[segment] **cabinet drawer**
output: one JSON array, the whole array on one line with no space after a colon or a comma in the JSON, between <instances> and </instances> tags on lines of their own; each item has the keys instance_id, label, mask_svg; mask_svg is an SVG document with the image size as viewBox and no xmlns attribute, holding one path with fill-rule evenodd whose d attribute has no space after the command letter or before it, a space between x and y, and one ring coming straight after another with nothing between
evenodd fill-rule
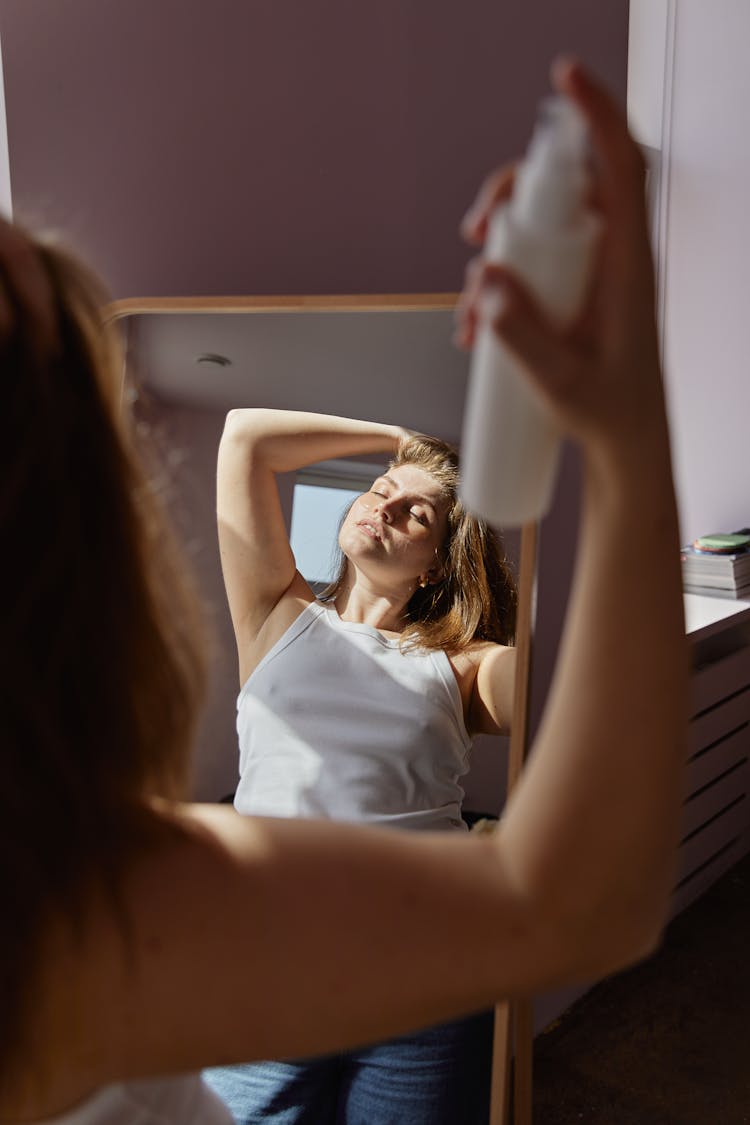
<instances>
[{"instance_id":1,"label":"cabinet drawer","mask_svg":"<svg viewBox=\"0 0 750 1125\"><path fill-rule=\"evenodd\" d=\"M747 688L728 698L723 699L714 706L706 709L690 722L688 738L689 754L694 756L703 749L729 733L750 722L750 688Z\"/></svg>"},{"instance_id":2,"label":"cabinet drawer","mask_svg":"<svg viewBox=\"0 0 750 1125\"><path fill-rule=\"evenodd\" d=\"M680 869L680 879L673 894L670 909L670 916L674 916L703 894L719 877L741 859L747 850L747 841L737 834L712 851L706 847L706 858L696 867Z\"/></svg>"},{"instance_id":3,"label":"cabinet drawer","mask_svg":"<svg viewBox=\"0 0 750 1125\"><path fill-rule=\"evenodd\" d=\"M679 854L677 890L703 869L711 865L720 854L731 848L747 829L748 819L748 800L746 796L725 813L703 826L681 845Z\"/></svg>"},{"instance_id":4,"label":"cabinet drawer","mask_svg":"<svg viewBox=\"0 0 750 1125\"><path fill-rule=\"evenodd\" d=\"M683 809L681 829L683 839L696 833L702 826L724 814L725 810L744 803L747 810L748 780L748 760L745 756L736 761L723 773L692 793L685 803Z\"/></svg>"},{"instance_id":5,"label":"cabinet drawer","mask_svg":"<svg viewBox=\"0 0 750 1125\"><path fill-rule=\"evenodd\" d=\"M702 788L725 773L743 759L750 756L750 721L744 724L707 745L692 756L686 764L683 783L683 796L686 801Z\"/></svg>"},{"instance_id":6,"label":"cabinet drawer","mask_svg":"<svg viewBox=\"0 0 750 1125\"><path fill-rule=\"evenodd\" d=\"M750 686L750 646L745 646L722 657L695 668L691 680L691 714L695 716L723 699Z\"/></svg>"}]
</instances>

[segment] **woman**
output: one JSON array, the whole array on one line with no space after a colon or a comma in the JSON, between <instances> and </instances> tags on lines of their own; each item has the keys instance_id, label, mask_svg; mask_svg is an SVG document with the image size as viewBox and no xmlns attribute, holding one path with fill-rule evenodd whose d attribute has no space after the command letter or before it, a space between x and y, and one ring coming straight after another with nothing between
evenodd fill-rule
<instances>
[{"instance_id":1,"label":"woman","mask_svg":"<svg viewBox=\"0 0 750 1125\"><path fill-rule=\"evenodd\" d=\"M465 511L457 498L458 464L455 452L443 442L387 425L305 413L249 409L230 412L220 446L218 464L218 513L222 564L239 653L241 689L238 704L240 779L234 806L247 815L324 817L415 830L462 830L460 777L468 771L472 735L507 731L512 708L515 587L496 534ZM318 1060L262 1064L211 1073L206 1077L241 1122L449 1122L482 1123L488 1119L492 1044L491 1012L367 1050ZM330 458L383 452L392 456L389 466L348 509L337 538L343 556L338 576L318 600L298 570L287 536L274 475Z\"/></svg>"},{"instance_id":2,"label":"woman","mask_svg":"<svg viewBox=\"0 0 750 1125\"><path fill-rule=\"evenodd\" d=\"M78 1125L226 1122L229 1116L193 1075L201 1067L335 1051L477 1012L497 1000L614 970L652 951L665 921L677 837L687 675L674 496L653 314L653 283L643 196L643 165L619 111L605 91L574 64L557 70L557 87L578 103L589 122L599 163L599 202L606 225L596 281L596 304L576 329L563 333L549 325L514 278L500 270L484 271L476 286L503 288L505 300L494 327L515 351L584 455L585 498L574 588L554 683L528 767L494 835L395 831L316 820L240 816L223 806L194 806L181 799L200 679L191 600L181 595L181 565L164 554L164 532L118 416L119 361L109 353L98 315L99 292L79 269L5 224L0 225L0 338L4 409L0 414L0 501L6 598L2 619L2 752L0 887L9 924L0 927L3 1002L0 1006L0 1120ZM503 176L488 189L467 224L471 237L481 241L489 206L508 189ZM477 299L472 287L461 316L469 339ZM645 535L650 549L633 559L632 541Z\"/></svg>"}]
</instances>

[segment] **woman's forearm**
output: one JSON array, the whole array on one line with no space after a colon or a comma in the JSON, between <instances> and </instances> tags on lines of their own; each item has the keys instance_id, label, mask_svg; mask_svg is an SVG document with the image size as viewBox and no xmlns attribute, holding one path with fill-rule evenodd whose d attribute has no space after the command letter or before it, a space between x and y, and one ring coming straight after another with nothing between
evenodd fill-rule
<instances>
[{"instance_id":1,"label":"woman's forearm","mask_svg":"<svg viewBox=\"0 0 750 1125\"><path fill-rule=\"evenodd\" d=\"M664 921L664 906L673 879L686 722L687 657L679 566L679 538L667 441L659 433L603 463L587 465L581 537L565 632L550 696L527 772L501 826L515 878L530 898L546 902L563 932L578 933L583 958L589 946L600 946L604 969L610 955L617 961L619 941L626 961L628 947L642 939L645 949L654 941Z\"/></svg>"},{"instance_id":2,"label":"woman's forearm","mask_svg":"<svg viewBox=\"0 0 750 1125\"><path fill-rule=\"evenodd\" d=\"M241 444L255 457L260 459L274 472L292 471L322 460L365 454L395 452L399 442L406 433L402 428L384 423L370 422L307 412L251 408L232 410L226 418L225 437Z\"/></svg>"}]
</instances>

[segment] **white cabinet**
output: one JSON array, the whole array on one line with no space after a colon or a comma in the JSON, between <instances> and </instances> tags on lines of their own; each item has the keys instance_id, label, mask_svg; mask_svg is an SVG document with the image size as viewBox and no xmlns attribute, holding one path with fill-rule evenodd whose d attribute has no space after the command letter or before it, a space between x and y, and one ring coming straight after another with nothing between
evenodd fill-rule
<instances>
[{"instance_id":1,"label":"white cabinet","mask_svg":"<svg viewBox=\"0 0 750 1125\"><path fill-rule=\"evenodd\" d=\"M690 717L683 784L684 801L676 883L670 913L676 915L707 890L709 886L750 850L750 602L727 601L687 594L685 598L686 619L692 662ZM534 1008L534 1034L540 1031L586 993L596 981L536 997Z\"/></svg>"},{"instance_id":2,"label":"white cabinet","mask_svg":"<svg viewBox=\"0 0 750 1125\"><path fill-rule=\"evenodd\" d=\"M693 670L690 699L690 723L684 784L684 801L677 885L673 905L673 914L687 906L750 848L750 604L685 595Z\"/></svg>"}]
</instances>

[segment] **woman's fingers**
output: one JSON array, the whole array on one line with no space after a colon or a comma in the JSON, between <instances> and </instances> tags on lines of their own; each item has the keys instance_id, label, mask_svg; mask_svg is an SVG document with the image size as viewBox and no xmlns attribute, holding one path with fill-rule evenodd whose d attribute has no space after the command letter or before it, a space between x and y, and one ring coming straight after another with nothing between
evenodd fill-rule
<instances>
[{"instance_id":1,"label":"woman's fingers","mask_svg":"<svg viewBox=\"0 0 750 1125\"><path fill-rule=\"evenodd\" d=\"M560 93L574 102L587 122L592 144L592 193L603 220L586 300L574 323L562 326L551 320L517 275L506 267L485 263L480 256L469 268L457 311L457 342L471 347L480 323L488 324L547 402L564 429L584 443L600 443L625 432L647 397L661 394L654 312L654 282L645 200L644 161L628 130L625 114L616 100L577 63L562 60L554 66L553 82ZM506 168L487 179L462 225L470 241L482 242L487 232L487 222L494 207L512 193L514 168Z\"/></svg>"},{"instance_id":2,"label":"woman's fingers","mask_svg":"<svg viewBox=\"0 0 750 1125\"><path fill-rule=\"evenodd\" d=\"M553 66L552 77L557 89L575 103L586 120L592 145L597 183L597 196L611 226L613 241L631 256L634 238L641 244L648 239L645 219L645 186L646 164L640 149L629 133L625 111L609 91L577 62L559 59Z\"/></svg>"},{"instance_id":3,"label":"woman's fingers","mask_svg":"<svg viewBox=\"0 0 750 1125\"><path fill-rule=\"evenodd\" d=\"M516 356L536 384L553 398L565 381L565 373L571 374L575 365L575 350L567 335L548 319L522 281L508 267L487 262L478 256L467 265L465 285L456 308L456 330L453 341L465 348L473 346L480 324L489 323L497 334Z\"/></svg>"},{"instance_id":4,"label":"woman's fingers","mask_svg":"<svg viewBox=\"0 0 750 1125\"><path fill-rule=\"evenodd\" d=\"M553 64L552 79L557 89L577 105L587 122L592 143L599 160L599 174L613 203L624 204L632 198L632 187L643 184L645 163L638 147L630 135L624 109L605 87L576 61L561 59Z\"/></svg>"},{"instance_id":5,"label":"woman's fingers","mask_svg":"<svg viewBox=\"0 0 750 1125\"><path fill-rule=\"evenodd\" d=\"M645 336L654 330L651 322L655 297L653 264L647 216L645 182L646 164L640 149L629 133L625 112L616 99L591 75L575 62L560 60L553 67L553 81L560 92L574 101L587 121L596 165L597 196L605 221L596 277L597 301L602 342L609 339L616 348L622 348L624 333L633 332L634 324Z\"/></svg>"},{"instance_id":6,"label":"woman's fingers","mask_svg":"<svg viewBox=\"0 0 750 1125\"><path fill-rule=\"evenodd\" d=\"M469 262L465 271L464 287L460 295L454 312L455 326L453 341L459 348L470 348L474 342L474 338L478 325L478 315L477 310L485 266L484 260L480 257L476 257Z\"/></svg>"},{"instance_id":7,"label":"woman's fingers","mask_svg":"<svg viewBox=\"0 0 750 1125\"><path fill-rule=\"evenodd\" d=\"M473 245L482 246L486 237L489 218L496 205L510 197L512 193L516 169L514 164L493 172L483 183L476 198L460 223L460 231L465 240Z\"/></svg>"}]
</instances>

